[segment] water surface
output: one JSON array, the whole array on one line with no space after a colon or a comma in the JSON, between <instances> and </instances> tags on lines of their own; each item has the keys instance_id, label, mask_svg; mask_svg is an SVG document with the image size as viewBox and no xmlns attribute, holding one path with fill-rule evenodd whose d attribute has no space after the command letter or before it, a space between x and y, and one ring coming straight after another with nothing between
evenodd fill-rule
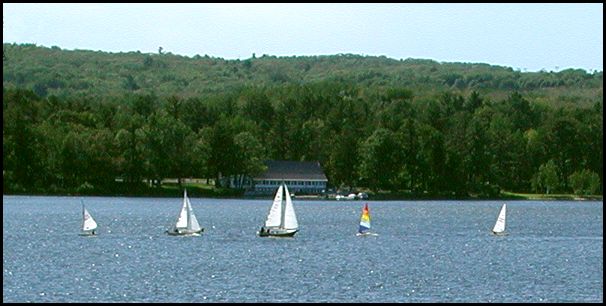
<instances>
[{"instance_id":1,"label":"water surface","mask_svg":"<svg viewBox=\"0 0 606 306\"><path fill-rule=\"evenodd\" d=\"M364 202L309 201L293 200L301 231L292 238L260 238L255 234L264 221L271 205L271 200L229 200L190 198L199 223L206 229L202 237L176 237L163 234L180 212L181 198L71 197L3 196L3 302L99 302L103 301L174 302L603 302L603 202L575 201L508 201L507 236L499 237L490 233L503 201L368 201L373 231L379 233L377 237L355 237ZM99 225L97 237L78 237L81 220L81 198Z\"/></svg>"}]
</instances>

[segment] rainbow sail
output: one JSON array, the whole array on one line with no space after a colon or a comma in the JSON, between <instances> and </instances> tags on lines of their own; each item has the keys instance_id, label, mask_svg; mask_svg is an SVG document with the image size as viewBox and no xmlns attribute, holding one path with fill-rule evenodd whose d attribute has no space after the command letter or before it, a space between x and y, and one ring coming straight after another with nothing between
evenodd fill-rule
<instances>
[{"instance_id":1,"label":"rainbow sail","mask_svg":"<svg viewBox=\"0 0 606 306\"><path fill-rule=\"evenodd\" d=\"M366 203L364 208L362 212L361 218L359 226L358 233L363 234L369 231L370 229L370 218L368 204Z\"/></svg>"}]
</instances>

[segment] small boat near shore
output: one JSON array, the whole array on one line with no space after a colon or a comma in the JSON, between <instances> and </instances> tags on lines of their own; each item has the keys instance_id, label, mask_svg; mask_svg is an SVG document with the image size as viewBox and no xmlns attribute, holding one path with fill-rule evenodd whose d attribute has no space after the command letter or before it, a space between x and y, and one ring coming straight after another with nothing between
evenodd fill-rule
<instances>
[{"instance_id":1,"label":"small boat near shore","mask_svg":"<svg viewBox=\"0 0 606 306\"><path fill-rule=\"evenodd\" d=\"M169 235L180 236L200 236L204 229L199 224L191 206L190 200L187 195L187 191L185 189L184 192L183 204L181 210L176 221L172 227L165 232Z\"/></svg>"},{"instance_id":2,"label":"small boat near shore","mask_svg":"<svg viewBox=\"0 0 606 306\"><path fill-rule=\"evenodd\" d=\"M368 205L368 203L366 203L363 209L358 229L356 236L378 236L378 234L376 233L370 232L371 225L370 220L370 215Z\"/></svg>"},{"instance_id":3,"label":"small boat near shore","mask_svg":"<svg viewBox=\"0 0 606 306\"><path fill-rule=\"evenodd\" d=\"M95 236L96 234L97 224L95 220L94 220L92 216L85 207L83 202L81 200L82 206L82 211L83 219L82 223L81 232L78 234L81 236Z\"/></svg>"},{"instance_id":4,"label":"small boat near shore","mask_svg":"<svg viewBox=\"0 0 606 306\"><path fill-rule=\"evenodd\" d=\"M498 235L506 235L505 229L506 221L506 204L503 204L501 209L494 227L493 226L492 232L493 234Z\"/></svg>"},{"instance_id":5,"label":"small boat near shore","mask_svg":"<svg viewBox=\"0 0 606 306\"><path fill-rule=\"evenodd\" d=\"M270 211L264 224L258 233L259 237L292 237L299 231L297 218L295 212L292 200L286 184L282 183L276 193Z\"/></svg>"}]
</instances>

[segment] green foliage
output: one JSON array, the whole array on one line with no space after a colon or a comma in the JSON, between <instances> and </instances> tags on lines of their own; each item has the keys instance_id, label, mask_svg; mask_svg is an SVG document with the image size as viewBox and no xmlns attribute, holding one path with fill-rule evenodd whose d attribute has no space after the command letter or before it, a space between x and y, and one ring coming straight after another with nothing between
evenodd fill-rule
<instances>
[{"instance_id":1,"label":"green foliage","mask_svg":"<svg viewBox=\"0 0 606 306\"><path fill-rule=\"evenodd\" d=\"M190 58L170 54L108 53L77 50L71 51L26 45L4 44L5 60L3 70L3 187L5 192L113 192L116 179L127 182L120 192L131 193L144 188L143 181L190 177L211 178L219 185L225 177L235 177L238 185L244 182L244 176L260 173L265 159L281 159L320 162L333 187L355 187L416 194L494 196L501 189L523 192L602 192L603 140L602 74L574 70L558 72L522 73L509 68L479 64L449 63L410 59L402 61L346 54L332 56L290 57L261 56L242 61L231 61L205 56Z\"/></svg>"},{"instance_id":2,"label":"green foliage","mask_svg":"<svg viewBox=\"0 0 606 306\"><path fill-rule=\"evenodd\" d=\"M123 82L123 86L126 90L133 91L134 91L140 88L134 79L132 75L129 74L125 76L125 80Z\"/></svg>"},{"instance_id":3,"label":"green foliage","mask_svg":"<svg viewBox=\"0 0 606 306\"><path fill-rule=\"evenodd\" d=\"M506 67L469 63L439 63L431 60L409 59L402 61L387 58L346 54L327 56L303 56L279 57L266 55L241 61L204 56L185 57L168 53L146 54L137 52L119 53L108 53L96 51L55 49L32 45L3 44L4 63L3 68L3 86L34 89L39 96L53 95L62 96L77 94L100 96L110 95L119 96L132 91L170 96L176 94L186 98L215 94L243 86L271 86L291 84L310 84L325 80L338 80L367 87L409 88L418 96L427 96L439 91L459 91L466 95L474 91L491 99L501 99L514 90L526 95L547 100L550 104L560 106L566 104L588 107L599 100L595 95L596 90L601 92L603 85L603 72L590 73L577 69L569 69L558 72L535 72L525 73Z\"/></svg>"},{"instance_id":4,"label":"green foliage","mask_svg":"<svg viewBox=\"0 0 606 306\"><path fill-rule=\"evenodd\" d=\"M586 169L580 171L576 171L568 177L569 182L575 194L580 195L591 195L596 194L599 189L600 185L600 179L598 175L594 172Z\"/></svg>"},{"instance_id":5,"label":"green foliage","mask_svg":"<svg viewBox=\"0 0 606 306\"><path fill-rule=\"evenodd\" d=\"M535 191L542 192L549 194L557 191L560 186L560 180L558 176L558 171L557 166L554 160L550 160L545 164L541 165L538 172L533 180L533 184Z\"/></svg>"},{"instance_id":6,"label":"green foliage","mask_svg":"<svg viewBox=\"0 0 606 306\"><path fill-rule=\"evenodd\" d=\"M361 176L361 180L370 188L376 192L381 189L390 190L397 188L396 183L397 177L401 168L398 165L401 159L396 140L392 132L386 129L379 128L363 142L360 147L360 157L359 172Z\"/></svg>"}]
</instances>

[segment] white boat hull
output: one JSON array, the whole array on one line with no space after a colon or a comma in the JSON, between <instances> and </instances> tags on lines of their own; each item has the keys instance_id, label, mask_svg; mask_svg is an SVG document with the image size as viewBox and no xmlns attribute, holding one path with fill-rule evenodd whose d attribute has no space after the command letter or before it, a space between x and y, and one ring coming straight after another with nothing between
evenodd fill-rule
<instances>
[{"instance_id":1,"label":"white boat hull","mask_svg":"<svg viewBox=\"0 0 606 306\"><path fill-rule=\"evenodd\" d=\"M369 232L365 232L363 233L356 233L356 236L366 237L369 236L378 236L378 234L376 233Z\"/></svg>"},{"instance_id":2,"label":"white boat hull","mask_svg":"<svg viewBox=\"0 0 606 306\"><path fill-rule=\"evenodd\" d=\"M165 232L169 235L176 236L201 236L201 234L204 230L203 228L197 231L178 230L176 232L174 231L167 231Z\"/></svg>"}]
</instances>

